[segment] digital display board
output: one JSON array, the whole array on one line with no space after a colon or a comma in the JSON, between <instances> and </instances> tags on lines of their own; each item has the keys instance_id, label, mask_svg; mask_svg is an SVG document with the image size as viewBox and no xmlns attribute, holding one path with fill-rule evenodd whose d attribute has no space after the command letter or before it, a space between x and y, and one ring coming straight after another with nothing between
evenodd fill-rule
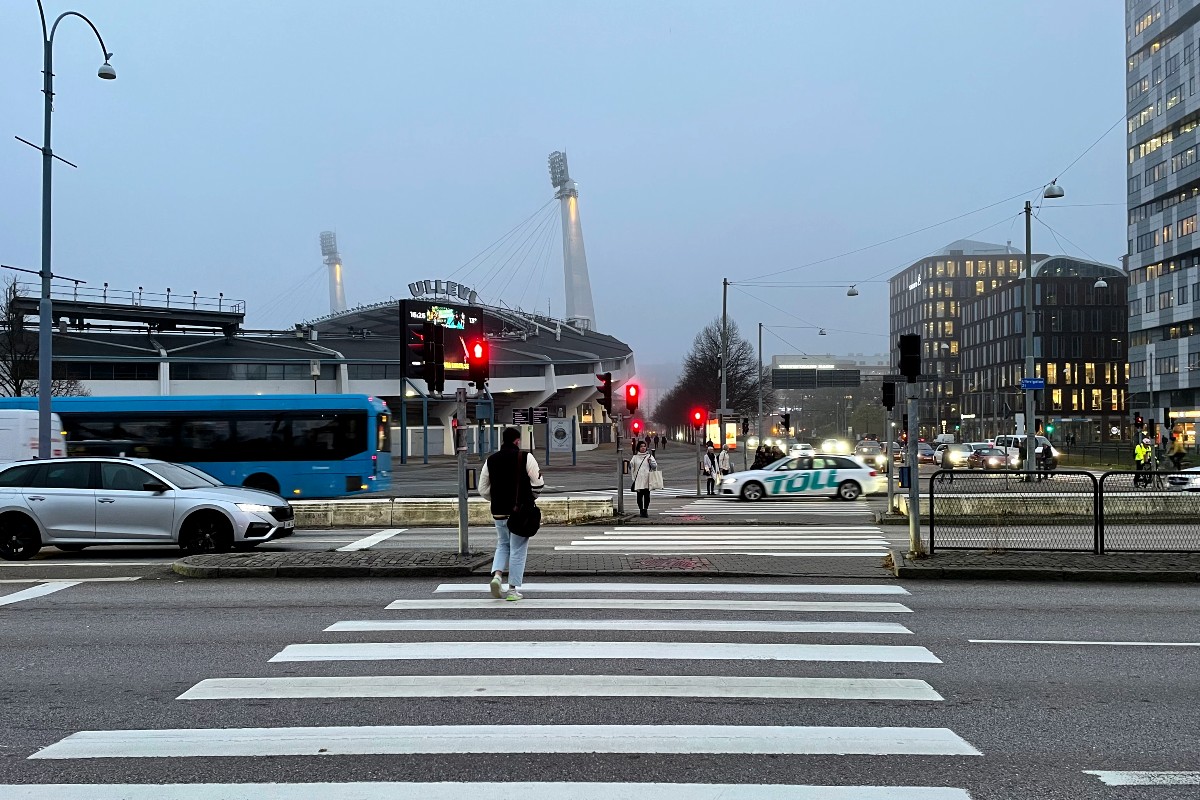
<instances>
[{"instance_id":1,"label":"digital display board","mask_svg":"<svg viewBox=\"0 0 1200 800\"><path fill-rule=\"evenodd\" d=\"M466 380L468 367L467 360L467 347L470 340L483 334L482 320L479 308L434 302L405 300L400 302L400 320L405 339L404 369L406 378L422 378L424 362L424 323L433 322L443 327L444 359L445 376L447 380Z\"/></svg>"}]
</instances>

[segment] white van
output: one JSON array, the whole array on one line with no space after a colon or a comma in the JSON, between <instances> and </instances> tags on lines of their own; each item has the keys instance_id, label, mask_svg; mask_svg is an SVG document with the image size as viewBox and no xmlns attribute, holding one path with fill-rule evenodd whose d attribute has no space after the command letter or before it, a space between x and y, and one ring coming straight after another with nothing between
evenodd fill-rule
<instances>
[{"instance_id":1,"label":"white van","mask_svg":"<svg viewBox=\"0 0 1200 800\"><path fill-rule=\"evenodd\" d=\"M39 457L39 414L38 410L18 409L0 409L0 462L35 458ZM52 435L51 451L52 457L59 458L66 456L66 449L62 423L57 414L51 414Z\"/></svg>"},{"instance_id":2,"label":"white van","mask_svg":"<svg viewBox=\"0 0 1200 800\"><path fill-rule=\"evenodd\" d=\"M1023 461L1026 436L1022 435L1008 435L995 437L995 447L1005 451L1010 458L1014 457L1019 461ZM1035 457L1040 457L1043 447L1048 447L1052 458L1057 463L1062 456L1045 436L1035 436Z\"/></svg>"}]
</instances>

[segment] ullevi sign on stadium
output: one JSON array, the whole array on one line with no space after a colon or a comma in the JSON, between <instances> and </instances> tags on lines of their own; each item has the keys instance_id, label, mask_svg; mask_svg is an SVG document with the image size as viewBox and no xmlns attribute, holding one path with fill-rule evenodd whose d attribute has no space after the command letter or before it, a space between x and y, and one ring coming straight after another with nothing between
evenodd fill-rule
<instances>
[{"instance_id":1,"label":"ullevi sign on stadium","mask_svg":"<svg viewBox=\"0 0 1200 800\"><path fill-rule=\"evenodd\" d=\"M468 304L474 305L478 304L478 293L470 287L453 281L433 280L424 280L407 284L412 297L419 297L431 295L467 301Z\"/></svg>"}]
</instances>

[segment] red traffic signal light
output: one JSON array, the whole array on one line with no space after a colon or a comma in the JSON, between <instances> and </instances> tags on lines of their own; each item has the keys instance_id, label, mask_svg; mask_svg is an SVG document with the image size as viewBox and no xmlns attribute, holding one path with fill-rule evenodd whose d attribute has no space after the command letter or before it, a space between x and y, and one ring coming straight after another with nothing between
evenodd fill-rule
<instances>
[{"instance_id":1,"label":"red traffic signal light","mask_svg":"<svg viewBox=\"0 0 1200 800\"><path fill-rule=\"evenodd\" d=\"M691 412L690 417L693 428L698 431L703 427L706 415L704 411L700 409L696 409Z\"/></svg>"},{"instance_id":2,"label":"red traffic signal light","mask_svg":"<svg viewBox=\"0 0 1200 800\"><path fill-rule=\"evenodd\" d=\"M632 421L631 426L632 431L635 436L640 434L642 430L642 422L636 419Z\"/></svg>"},{"instance_id":3,"label":"red traffic signal light","mask_svg":"<svg viewBox=\"0 0 1200 800\"><path fill-rule=\"evenodd\" d=\"M639 386L635 384L628 384L625 388L626 402L627 412L631 414L636 413L639 404L640 390Z\"/></svg>"},{"instance_id":4,"label":"red traffic signal light","mask_svg":"<svg viewBox=\"0 0 1200 800\"><path fill-rule=\"evenodd\" d=\"M490 375L490 346L485 338L476 338L470 342L467 349L468 369L468 378L478 389L482 390Z\"/></svg>"}]
</instances>

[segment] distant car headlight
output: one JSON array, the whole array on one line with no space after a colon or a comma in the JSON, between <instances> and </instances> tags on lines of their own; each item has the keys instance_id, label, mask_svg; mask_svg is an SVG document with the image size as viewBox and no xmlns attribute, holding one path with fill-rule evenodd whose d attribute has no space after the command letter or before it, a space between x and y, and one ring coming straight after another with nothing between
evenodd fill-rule
<instances>
[{"instance_id":1,"label":"distant car headlight","mask_svg":"<svg viewBox=\"0 0 1200 800\"><path fill-rule=\"evenodd\" d=\"M263 504L247 503L237 503L236 506L240 510L247 513L268 513L271 511L271 507Z\"/></svg>"},{"instance_id":2,"label":"distant car headlight","mask_svg":"<svg viewBox=\"0 0 1200 800\"><path fill-rule=\"evenodd\" d=\"M727 477L721 480L721 485L731 485L737 482L737 479L731 477Z\"/></svg>"}]
</instances>

